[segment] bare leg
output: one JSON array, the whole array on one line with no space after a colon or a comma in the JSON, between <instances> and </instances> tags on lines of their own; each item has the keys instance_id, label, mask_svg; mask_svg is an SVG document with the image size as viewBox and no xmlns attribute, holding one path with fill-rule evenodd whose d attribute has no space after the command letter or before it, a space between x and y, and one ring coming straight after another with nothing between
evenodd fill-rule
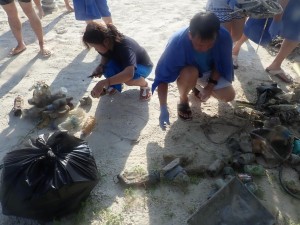
<instances>
[{"instance_id":1,"label":"bare leg","mask_svg":"<svg viewBox=\"0 0 300 225\"><path fill-rule=\"evenodd\" d=\"M231 29L230 31L233 42L234 42L238 41L241 37L242 36L245 22L245 18L241 18L243 19L233 19L231 22Z\"/></svg>"},{"instance_id":2,"label":"bare leg","mask_svg":"<svg viewBox=\"0 0 300 225\"><path fill-rule=\"evenodd\" d=\"M177 84L180 96L180 103L188 103L188 95L191 90L195 87L199 74L198 69L192 66L187 66L181 70L180 74L177 80Z\"/></svg>"},{"instance_id":3,"label":"bare leg","mask_svg":"<svg viewBox=\"0 0 300 225\"><path fill-rule=\"evenodd\" d=\"M226 23L222 23L222 25L231 35L231 31L232 23L230 22L224 22Z\"/></svg>"},{"instance_id":4,"label":"bare leg","mask_svg":"<svg viewBox=\"0 0 300 225\"><path fill-rule=\"evenodd\" d=\"M212 95L219 100L225 102L229 102L233 100L234 100L235 96L235 92L232 86L230 86L216 90L213 91Z\"/></svg>"},{"instance_id":5,"label":"bare leg","mask_svg":"<svg viewBox=\"0 0 300 225\"><path fill-rule=\"evenodd\" d=\"M133 79L126 82L125 83L126 85L131 86L137 86L144 87L148 87L148 84L146 80L144 79L146 78L141 77L141 78L134 80Z\"/></svg>"},{"instance_id":6,"label":"bare leg","mask_svg":"<svg viewBox=\"0 0 300 225\"><path fill-rule=\"evenodd\" d=\"M22 25L20 20L18 16L18 12L14 0L13 2L2 6L8 17L8 22L12 32L17 41L17 45L11 52L12 55L15 55L25 50L26 48L26 46L23 39L22 32Z\"/></svg>"},{"instance_id":7,"label":"bare leg","mask_svg":"<svg viewBox=\"0 0 300 225\"><path fill-rule=\"evenodd\" d=\"M199 75L198 69L195 67L191 66L187 66L181 70L180 74L177 80L177 84L180 96L180 101L178 105L177 112L179 117L185 120L189 120L192 119L192 113L189 106L188 94L196 85L197 80Z\"/></svg>"},{"instance_id":8,"label":"bare leg","mask_svg":"<svg viewBox=\"0 0 300 225\"><path fill-rule=\"evenodd\" d=\"M283 43L282 44L278 53L273 61L270 66L267 67L268 70L279 70L281 69L281 65L283 61L297 46L299 42L287 40L288 39L284 39Z\"/></svg>"},{"instance_id":9,"label":"bare leg","mask_svg":"<svg viewBox=\"0 0 300 225\"><path fill-rule=\"evenodd\" d=\"M45 49L44 46L44 41L42 25L40 20L33 8L31 2L28 3L20 2L19 3L24 12L28 18L31 26L38 39L40 48L40 52L43 56L47 57L51 55L51 53L50 51Z\"/></svg>"},{"instance_id":10,"label":"bare leg","mask_svg":"<svg viewBox=\"0 0 300 225\"><path fill-rule=\"evenodd\" d=\"M110 24L111 23L112 24L113 23L112 18L113 17L102 17L102 19L105 23L106 24Z\"/></svg>"},{"instance_id":11,"label":"bare leg","mask_svg":"<svg viewBox=\"0 0 300 225\"><path fill-rule=\"evenodd\" d=\"M248 37L243 34L241 37L235 44L232 51L232 55L234 55L238 56L240 49L244 42L245 43L248 39Z\"/></svg>"},{"instance_id":12,"label":"bare leg","mask_svg":"<svg viewBox=\"0 0 300 225\"><path fill-rule=\"evenodd\" d=\"M38 10L38 15L41 20L45 15L45 14L42 7L41 2L41 0L33 0Z\"/></svg>"},{"instance_id":13,"label":"bare leg","mask_svg":"<svg viewBox=\"0 0 300 225\"><path fill-rule=\"evenodd\" d=\"M74 11L73 7L70 5L69 0L64 0L66 9L68 10L66 11L73 12Z\"/></svg>"}]
</instances>

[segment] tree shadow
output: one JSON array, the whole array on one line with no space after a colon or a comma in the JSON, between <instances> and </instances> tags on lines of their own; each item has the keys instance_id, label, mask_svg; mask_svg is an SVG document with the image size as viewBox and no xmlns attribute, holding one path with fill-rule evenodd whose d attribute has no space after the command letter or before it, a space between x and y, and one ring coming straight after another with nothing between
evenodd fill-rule
<instances>
[{"instance_id":1,"label":"tree shadow","mask_svg":"<svg viewBox=\"0 0 300 225\"><path fill-rule=\"evenodd\" d=\"M0 88L0 98L1 98L7 94L15 86L23 79L36 61L39 57L37 54L35 57L30 60L19 69L18 71L11 75L11 76ZM0 68L0 72L1 74L10 63L13 59L11 59L4 63Z\"/></svg>"}]
</instances>

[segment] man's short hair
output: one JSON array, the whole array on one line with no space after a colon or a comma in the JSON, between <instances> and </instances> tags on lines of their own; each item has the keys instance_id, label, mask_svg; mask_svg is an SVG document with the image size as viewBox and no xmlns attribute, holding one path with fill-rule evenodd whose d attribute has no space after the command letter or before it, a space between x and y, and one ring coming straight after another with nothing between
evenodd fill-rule
<instances>
[{"instance_id":1,"label":"man's short hair","mask_svg":"<svg viewBox=\"0 0 300 225\"><path fill-rule=\"evenodd\" d=\"M193 16L193 17L190 22L189 29L192 37L198 36L200 38L204 40L210 40L215 39L217 35L220 28L220 22L216 15L214 13L208 12L200 12Z\"/></svg>"}]
</instances>

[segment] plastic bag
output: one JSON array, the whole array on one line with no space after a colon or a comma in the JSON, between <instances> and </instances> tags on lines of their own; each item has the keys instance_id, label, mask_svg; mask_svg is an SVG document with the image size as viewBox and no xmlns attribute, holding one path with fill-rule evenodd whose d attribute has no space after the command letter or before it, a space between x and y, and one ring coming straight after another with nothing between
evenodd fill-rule
<instances>
[{"instance_id":1,"label":"plastic bag","mask_svg":"<svg viewBox=\"0 0 300 225\"><path fill-rule=\"evenodd\" d=\"M76 210L80 207L80 203L87 198L92 190L99 181L97 167L93 156L87 142L70 135L66 132L59 132L51 134L45 134L41 135L35 140L30 139L27 147L7 153L3 160L4 164L1 179L1 187L0 192L3 214L42 220L49 220L63 216Z\"/></svg>"}]
</instances>

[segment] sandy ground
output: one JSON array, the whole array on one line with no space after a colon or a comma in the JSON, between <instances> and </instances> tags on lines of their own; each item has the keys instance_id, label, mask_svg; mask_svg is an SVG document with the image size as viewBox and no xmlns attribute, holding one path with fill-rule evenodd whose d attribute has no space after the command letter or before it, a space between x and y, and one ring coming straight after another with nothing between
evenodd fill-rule
<instances>
[{"instance_id":1,"label":"sandy ground","mask_svg":"<svg viewBox=\"0 0 300 225\"><path fill-rule=\"evenodd\" d=\"M244 122L233 115L234 102L229 104L220 103L213 98L201 105L194 97L190 95L194 119L188 123L177 119L176 108L178 94L175 84L171 84L169 96L169 107L171 111L171 124L165 132L158 127L159 104L156 92L149 103L138 101L139 89L127 87L124 93L93 100L92 108L86 114L96 116L97 124L92 134L86 138L93 151L101 176L101 180L92 193L90 197L79 212L52 224L86 224L177 225L186 224L187 220L206 199L211 190L215 179L204 177L194 177L192 183L184 188L164 183L149 189L127 188L115 183L113 178L123 170L147 171L161 168L163 164L162 154L167 153L182 153L196 156L193 163L208 164L223 154L229 153L225 144L214 144L204 135L203 127L210 128L212 138L217 141L225 140L229 134L236 131ZM33 122L22 118L14 117L11 112L14 99L18 94L25 98L25 108L30 108L26 100L32 97L32 92L27 90L37 81L44 80L54 91L63 86L67 88L68 94L74 97L73 102L77 104L80 98L89 93L97 81L86 78L97 65L100 59L95 51L87 51L80 40L86 23L75 21L73 13L66 13L63 2L59 1L57 11L44 17L42 21L47 46L53 53L49 59L43 59L38 54L38 44L27 19L20 11L27 50L16 57L7 57L11 48L15 47L16 43L8 24L4 11L0 8L0 105L1 109L0 120L0 159L9 151L17 148L18 144L29 135L34 136L38 134L51 132L51 129L37 130ZM189 23L190 18L197 12L204 9L206 1L184 0L165 1L157 0L111 0L109 2L115 24L121 32L135 39L146 48L154 63L156 64L171 34ZM236 77L233 83L237 93L236 99L254 101L255 97L255 89L261 82L278 81L283 90L287 90L286 86L275 78L270 78L264 69L274 58L262 47L255 53L257 45L248 41L242 48L239 61L240 67L235 73ZM259 198L261 202L278 220L278 224L300 224L299 201L285 194L279 186L276 170L268 170L265 177L256 181L263 193ZM38 224L36 221L7 216L0 214L0 225L31 224ZM295 78L290 62L286 61L282 67ZM149 80L154 77L153 71Z\"/></svg>"}]
</instances>

